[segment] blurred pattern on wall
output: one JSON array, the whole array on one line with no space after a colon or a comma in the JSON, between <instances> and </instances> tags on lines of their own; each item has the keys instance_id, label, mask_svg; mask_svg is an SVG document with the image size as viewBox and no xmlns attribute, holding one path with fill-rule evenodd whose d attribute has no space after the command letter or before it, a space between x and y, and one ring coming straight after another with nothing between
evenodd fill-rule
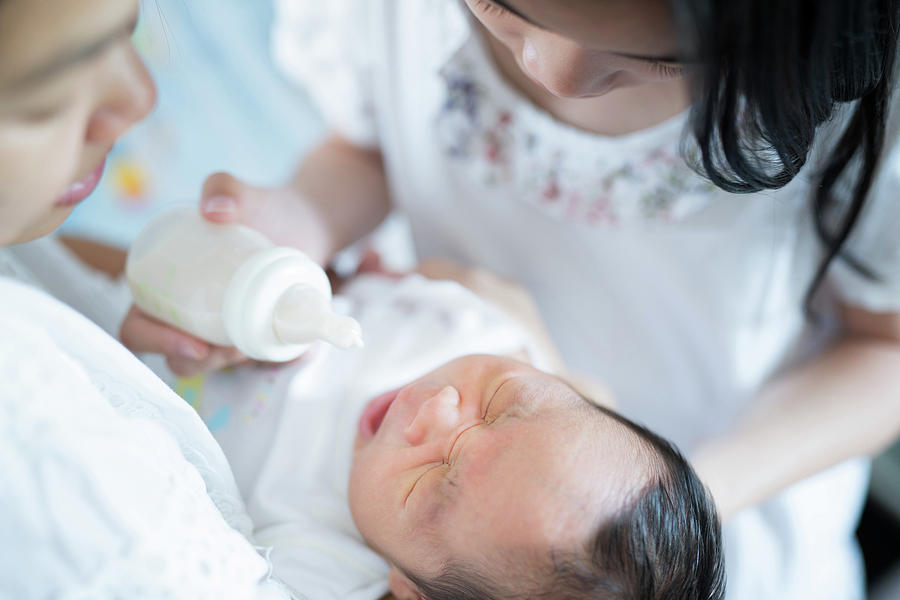
<instances>
[{"instance_id":1,"label":"blurred pattern on wall","mask_svg":"<svg viewBox=\"0 0 900 600\"><path fill-rule=\"evenodd\" d=\"M276 71L269 54L269 30L273 14L271 0L155 0L143 3L142 15L134 39L157 83L159 94L158 105L149 119L135 127L116 147L109 159L103 181L97 192L80 206L65 226L64 233L126 247L143 224L169 202L196 202L205 176L222 169L255 184L273 184L286 180L297 161L322 134L322 126L307 98Z\"/></svg>"}]
</instances>

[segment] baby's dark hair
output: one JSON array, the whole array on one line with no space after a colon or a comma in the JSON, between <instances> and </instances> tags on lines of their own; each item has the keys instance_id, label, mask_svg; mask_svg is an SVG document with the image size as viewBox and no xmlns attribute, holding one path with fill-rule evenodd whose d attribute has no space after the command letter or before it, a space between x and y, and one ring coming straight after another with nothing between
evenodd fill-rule
<instances>
[{"instance_id":1,"label":"baby's dark hair","mask_svg":"<svg viewBox=\"0 0 900 600\"><path fill-rule=\"evenodd\" d=\"M811 200L812 215L823 249L823 258L807 293L806 306L811 311L813 297L826 275L829 265L838 257L868 278L878 278L865 264L865 257L853 257L843 249L861 214L881 156L891 98L900 31L900 2L895 0L669 0L683 34L686 61L697 66L697 86L691 126L701 154L695 166L717 186L730 192L743 193L783 187L795 178L806 163L821 125L835 118L839 105L848 105L848 117L842 133L825 158ZM852 188L845 194L837 192L845 186Z\"/></svg>"},{"instance_id":2,"label":"baby's dark hair","mask_svg":"<svg viewBox=\"0 0 900 600\"><path fill-rule=\"evenodd\" d=\"M447 564L437 578L427 579L406 573L427 600L721 600L725 592L725 574L720 522L712 498L682 454L670 443L647 429L603 407L593 407L619 422L636 435L643 453L650 455L651 472L645 485L614 516L602 518L582 548L555 550L541 563L524 562L510 572L505 568L502 581L495 575L488 575L481 565Z\"/></svg>"}]
</instances>

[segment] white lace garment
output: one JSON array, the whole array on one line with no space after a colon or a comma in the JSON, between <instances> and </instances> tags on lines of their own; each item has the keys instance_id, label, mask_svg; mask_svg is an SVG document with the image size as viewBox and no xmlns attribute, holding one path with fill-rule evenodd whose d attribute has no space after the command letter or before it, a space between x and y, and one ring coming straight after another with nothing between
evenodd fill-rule
<instances>
[{"instance_id":1,"label":"white lace garment","mask_svg":"<svg viewBox=\"0 0 900 600\"><path fill-rule=\"evenodd\" d=\"M282 586L269 579L269 566L245 536L251 527L224 456L195 413L125 349L81 315L34 288L0 276L0 488L0 598L285 598Z\"/></svg>"}]
</instances>

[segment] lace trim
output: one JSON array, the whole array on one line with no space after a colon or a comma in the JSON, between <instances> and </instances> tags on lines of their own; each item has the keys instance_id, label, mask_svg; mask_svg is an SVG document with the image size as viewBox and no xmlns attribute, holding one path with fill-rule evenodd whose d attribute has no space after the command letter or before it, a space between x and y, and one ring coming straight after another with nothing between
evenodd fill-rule
<instances>
[{"instance_id":1,"label":"lace trim","mask_svg":"<svg viewBox=\"0 0 900 600\"><path fill-rule=\"evenodd\" d=\"M716 187L692 171L682 158L681 118L677 117L648 130L622 138L618 151L611 150L611 139L592 135L555 121L512 91L507 90L480 48L480 41L475 36L441 71L446 87L446 97L436 120L436 134L452 167L467 171L459 180L473 182L485 189L510 191L518 199L537 208L555 219L594 225L614 226L642 222L675 222L707 205Z\"/></svg>"},{"instance_id":2,"label":"lace trim","mask_svg":"<svg viewBox=\"0 0 900 600\"><path fill-rule=\"evenodd\" d=\"M95 371L88 373L96 388L122 416L149 420L158 424L166 430L178 444L186 460L194 466L206 484L208 495L227 523L233 528L247 536L252 532L252 523L245 510L242 500L225 490L226 486L221 476L207 464L206 456L202 450L190 444L187 436L181 428L167 419L156 405L133 388L123 386L119 381L105 372Z\"/></svg>"}]
</instances>

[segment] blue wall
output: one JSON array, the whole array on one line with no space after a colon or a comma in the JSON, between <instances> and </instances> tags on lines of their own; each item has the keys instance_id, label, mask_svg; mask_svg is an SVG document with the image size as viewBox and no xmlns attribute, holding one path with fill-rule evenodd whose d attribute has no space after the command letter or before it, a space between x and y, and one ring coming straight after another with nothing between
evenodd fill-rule
<instances>
[{"instance_id":1,"label":"blue wall","mask_svg":"<svg viewBox=\"0 0 900 600\"><path fill-rule=\"evenodd\" d=\"M159 102L151 117L128 134L111 154L106 173L98 191L79 208L65 226L65 233L97 239L114 245L127 246L141 226L166 203L196 201L203 179L212 172L225 170L256 184L278 183L287 178L296 163L322 133L322 127L306 97L277 72L269 56L269 30L272 18L271 0L156 0L145 3L135 40L158 84Z\"/></svg>"}]
</instances>

